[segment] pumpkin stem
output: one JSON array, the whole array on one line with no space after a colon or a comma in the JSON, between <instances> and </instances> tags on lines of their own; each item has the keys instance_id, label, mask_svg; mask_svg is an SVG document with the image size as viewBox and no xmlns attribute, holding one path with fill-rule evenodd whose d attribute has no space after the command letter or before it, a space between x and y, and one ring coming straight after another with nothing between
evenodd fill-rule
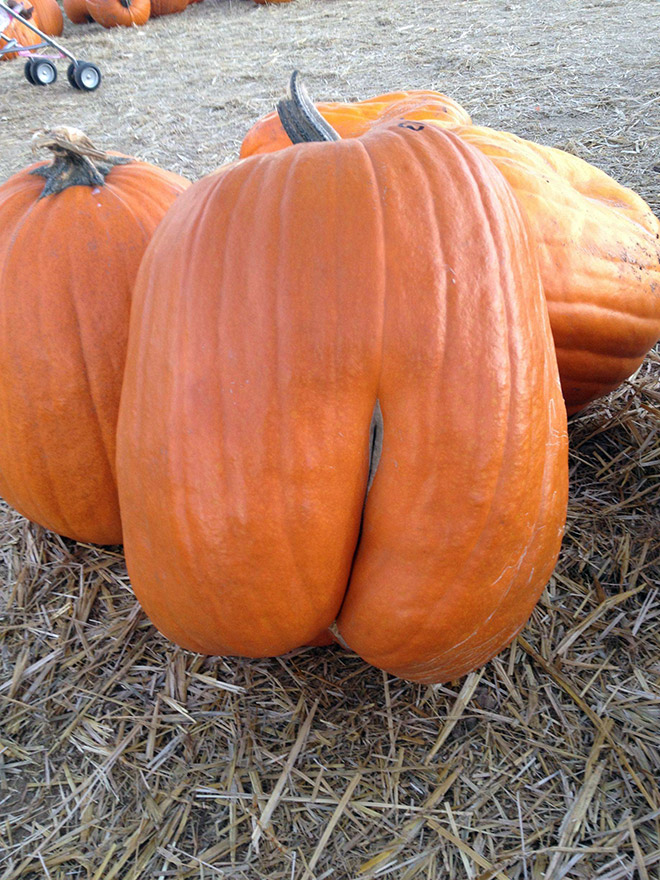
<instances>
[{"instance_id":1,"label":"pumpkin stem","mask_svg":"<svg viewBox=\"0 0 660 880\"><path fill-rule=\"evenodd\" d=\"M290 80L287 98L280 100L277 106L277 111L284 130L294 144L303 142L326 141L336 141L341 139L339 134L324 118L315 107L305 87L299 79L300 75L298 71L294 69Z\"/></svg>"},{"instance_id":2,"label":"pumpkin stem","mask_svg":"<svg viewBox=\"0 0 660 880\"><path fill-rule=\"evenodd\" d=\"M134 161L128 157L113 156L95 147L89 138L81 130L65 126L48 130L37 131L32 138L32 149L34 153L40 148L49 149L53 155L52 162L34 169L31 173L44 178L47 182L39 198L61 192L71 186L80 185L96 187L103 186L107 175L116 166Z\"/></svg>"}]
</instances>

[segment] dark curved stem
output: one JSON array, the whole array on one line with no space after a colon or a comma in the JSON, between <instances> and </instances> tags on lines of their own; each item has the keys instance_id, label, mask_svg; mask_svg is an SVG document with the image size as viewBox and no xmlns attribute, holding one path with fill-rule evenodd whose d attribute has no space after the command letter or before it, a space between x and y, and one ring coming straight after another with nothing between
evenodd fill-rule
<instances>
[{"instance_id":1,"label":"dark curved stem","mask_svg":"<svg viewBox=\"0 0 660 880\"><path fill-rule=\"evenodd\" d=\"M30 173L45 179L45 186L39 198L56 194L71 186L83 186L98 187L103 186L106 177L115 166L132 162L132 158L114 156L96 148L82 131L65 126L49 130L36 132L32 139L33 149L45 148L50 150L53 155L51 163L34 168Z\"/></svg>"},{"instance_id":2,"label":"dark curved stem","mask_svg":"<svg viewBox=\"0 0 660 880\"><path fill-rule=\"evenodd\" d=\"M110 157L104 162L98 161L94 162L87 157L71 154L64 156L56 156L50 164L35 168L30 173L44 178L46 182L39 198L56 194L71 186L81 186L98 187L103 186L107 175L117 165L130 163L131 159L122 157Z\"/></svg>"},{"instance_id":3,"label":"dark curved stem","mask_svg":"<svg viewBox=\"0 0 660 880\"><path fill-rule=\"evenodd\" d=\"M291 76L287 97L278 102L277 111L284 130L294 144L304 142L327 141L336 141L341 139L339 134L324 118L316 108L300 79L300 73L295 69Z\"/></svg>"}]
</instances>

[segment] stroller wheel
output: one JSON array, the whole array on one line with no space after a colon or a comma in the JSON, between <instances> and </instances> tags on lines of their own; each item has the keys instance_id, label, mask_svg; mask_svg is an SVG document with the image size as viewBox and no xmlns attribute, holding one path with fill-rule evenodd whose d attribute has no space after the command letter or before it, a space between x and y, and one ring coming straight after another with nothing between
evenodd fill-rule
<instances>
[{"instance_id":1,"label":"stroller wheel","mask_svg":"<svg viewBox=\"0 0 660 880\"><path fill-rule=\"evenodd\" d=\"M50 61L34 58L31 64L30 72L35 85L44 86L51 84L57 79L57 69Z\"/></svg>"},{"instance_id":2,"label":"stroller wheel","mask_svg":"<svg viewBox=\"0 0 660 880\"><path fill-rule=\"evenodd\" d=\"M73 76L79 89L87 91L92 91L98 88L101 82L101 72L97 66L89 62L79 62L75 67Z\"/></svg>"},{"instance_id":3,"label":"stroller wheel","mask_svg":"<svg viewBox=\"0 0 660 880\"><path fill-rule=\"evenodd\" d=\"M73 89L80 89L75 80L75 76L76 64L72 61L67 68L67 77L68 81Z\"/></svg>"},{"instance_id":4,"label":"stroller wheel","mask_svg":"<svg viewBox=\"0 0 660 880\"><path fill-rule=\"evenodd\" d=\"M25 63L24 68L24 73L25 77L30 84L35 85L35 81L32 75L32 58L28 58Z\"/></svg>"}]
</instances>

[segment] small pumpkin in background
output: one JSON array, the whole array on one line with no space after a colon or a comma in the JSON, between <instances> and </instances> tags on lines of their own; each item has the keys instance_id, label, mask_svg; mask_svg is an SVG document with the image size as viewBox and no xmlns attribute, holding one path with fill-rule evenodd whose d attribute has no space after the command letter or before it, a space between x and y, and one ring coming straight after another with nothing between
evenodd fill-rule
<instances>
[{"instance_id":1,"label":"small pumpkin in background","mask_svg":"<svg viewBox=\"0 0 660 880\"><path fill-rule=\"evenodd\" d=\"M132 287L144 250L167 209L188 184L183 178L136 159L98 150L80 131L62 128L37 135L35 145L50 149L54 158L23 169L0 186L0 495L23 515L49 529L77 540L104 544L121 542L121 528L115 480L115 432L126 347Z\"/></svg>"},{"instance_id":2,"label":"small pumpkin in background","mask_svg":"<svg viewBox=\"0 0 660 880\"><path fill-rule=\"evenodd\" d=\"M56 0L31 0L34 10L34 21L38 28L48 35L59 36L63 33L63 14Z\"/></svg>"},{"instance_id":3,"label":"small pumpkin in background","mask_svg":"<svg viewBox=\"0 0 660 880\"><path fill-rule=\"evenodd\" d=\"M107 28L119 26L127 27L144 25L149 20L151 12L151 0L86 0L88 12L96 22Z\"/></svg>"},{"instance_id":4,"label":"small pumpkin in background","mask_svg":"<svg viewBox=\"0 0 660 880\"><path fill-rule=\"evenodd\" d=\"M490 161L451 131L416 122L389 121L354 140L343 140L317 116L294 80L284 116L302 137L323 140L236 162L197 182L173 205L147 249L137 277L118 427L117 468L127 565L135 593L157 628L184 647L204 653L267 656L326 639L328 627L367 661L404 678L425 682L449 681L484 663L508 643L526 621L556 563L568 501L566 416L534 249L512 191Z\"/></svg>"},{"instance_id":5,"label":"small pumpkin in background","mask_svg":"<svg viewBox=\"0 0 660 880\"><path fill-rule=\"evenodd\" d=\"M324 118L344 137L354 137L396 115L451 126L456 134L486 155L506 178L521 204L536 244L558 361L565 402L569 413L575 413L594 400L616 388L640 366L646 354L660 336L660 222L639 196L590 164L566 152L527 141L505 132L471 126L469 120L457 118L456 105L442 109L448 98L438 94L439 111L428 98L410 113L394 94L351 104L328 103L316 105ZM244 139L240 154L244 157L284 148L291 143L276 115L270 114L257 122Z\"/></svg>"},{"instance_id":6,"label":"small pumpkin in background","mask_svg":"<svg viewBox=\"0 0 660 880\"><path fill-rule=\"evenodd\" d=\"M151 0L151 17L156 17L164 15L180 13L186 9L189 4L188 0Z\"/></svg>"},{"instance_id":7,"label":"small pumpkin in background","mask_svg":"<svg viewBox=\"0 0 660 880\"><path fill-rule=\"evenodd\" d=\"M94 20L90 14L88 9L86 0L62 0L64 11L70 21L75 24L81 24L90 22Z\"/></svg>"}]
</instances>

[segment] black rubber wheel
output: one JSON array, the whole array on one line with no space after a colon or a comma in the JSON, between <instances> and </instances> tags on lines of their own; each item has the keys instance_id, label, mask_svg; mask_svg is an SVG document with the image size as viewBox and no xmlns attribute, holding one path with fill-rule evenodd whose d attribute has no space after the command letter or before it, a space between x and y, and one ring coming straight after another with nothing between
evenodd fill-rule
<instances>
[{"instance_id":1,"label":"black rubber wheel","mask_svg":"<svg viewBox=\"0 0 660 880\"><path fill-rule=\"evenodd\" d=\"M80 88L75 81L75 73L76 65L73 61L68 65L67 72L67 78L69 83L71 87L77 90Z\"/></svg>"},{"instance_id":2,"label":"black rubber wheel","mask_svg":"<svg viewBox=\"0 0 660 880\"><path fill-rule=\"evenodd\" d=\"M33 78L31 69L32 67L32 58L28 58L25 63L24 68L24 73L25 77L30 84L35 85L35 82Z\"/></svg>"},{"instance_id":3,"label":"black rubber wheel","mask_svg":"<svg viewBox=\"0 0 660 880\"><path fill-rule=\"evenodd\" d=\"M97 89L101 82L101 72L97 66L89 62L82 61L75 65L74 78L79 89L86 91L93 91Z\"/></svg>"},{"instance_id":4,"label":"black rubber wheel","mask_svg":"<svg viewBox=\"0 0 660 880\"><path fill-rule=\"evenodd\" d=\"M40 86L44 86L52 84L57 78L57 69L53 63L45 59L33 58L30 70L34 84Z\"/></svg>"}]
</instances>

